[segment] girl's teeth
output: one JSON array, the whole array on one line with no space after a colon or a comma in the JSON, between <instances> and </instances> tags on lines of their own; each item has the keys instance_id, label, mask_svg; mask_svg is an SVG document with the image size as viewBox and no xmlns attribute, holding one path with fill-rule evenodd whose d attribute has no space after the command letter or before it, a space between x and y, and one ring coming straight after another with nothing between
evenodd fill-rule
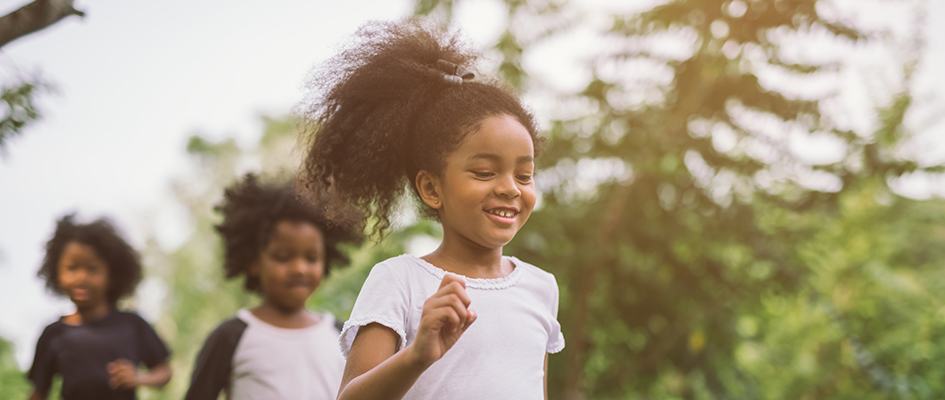
<instances>
[{"instance_id":1,"label":"girl's teeth","mask_svg":"<svg viewBox=\"0 0 945 400\"><path fill-rule=\"evenodd\" d=\"M491 213L499 216L509 218L513 217L514 212L503 210L492 210Z\"/></svg>"}]
</instances>

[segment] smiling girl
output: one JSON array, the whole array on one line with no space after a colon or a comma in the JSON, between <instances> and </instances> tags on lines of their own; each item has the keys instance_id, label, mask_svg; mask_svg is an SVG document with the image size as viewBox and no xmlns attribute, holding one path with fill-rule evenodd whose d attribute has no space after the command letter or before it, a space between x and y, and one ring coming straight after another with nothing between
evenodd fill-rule
<instances>
[{"instance_id":1,"label":"smiling girl","mask_svg":"<svg viewBox=\"0 0 945 400\"><path fill-rule=\"evenodd\" d=\"M46 327L38 341L33 363L27 376L33 385L32 399L46 399L55 375L62 377L61 399L134 399L137 386L161 387L170 380L169 351L152 327L135 312L117 310L117 301L132 294L141 278L141 267L137 253L122 237L108 220L100 219L86 224L76 223L72 214L59 219L54 235L47 244L45 258L39 272L51 290L68 297L75 306L75 311Z\"/></svg>"},{"instance_id":2,"label":"smiling girl","mask_svg":"<svg viewBox=\"0 0 945 400\"><path fill-rule=\"evenodd\" d=\"M372 269L341 332L341 347L347 358L339 399L543 399L548 354L561 351L565 343L556 317L559 293L554 276L502 251L527 221L537 201L534 182L537 130L532 117L516 97L495 82L479 79L465 69L475 58L459 47L457 38L412 22L397 24L373 24L360 29L356 44L331 60L314 85L323 91L321 99L310 106L312 142L303 169L310 188L327 187L347 204L354 204L376 221L375 230L385 232L400 196L408 186L425 214L441 222L444 237L436 250L421 257L403 255L381 262Z\"/></svg>"}]
</instances>

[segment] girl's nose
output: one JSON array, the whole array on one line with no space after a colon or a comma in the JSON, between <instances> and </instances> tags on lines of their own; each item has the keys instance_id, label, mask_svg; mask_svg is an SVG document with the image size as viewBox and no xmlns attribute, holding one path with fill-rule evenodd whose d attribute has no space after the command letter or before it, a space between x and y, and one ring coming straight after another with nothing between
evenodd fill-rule
<instances>
[{"instance_id":1,"label":"girl's nose","mask_svg":"<svg viewBox=\"0 0 945 400\"><path fill-rule=\"evenodd\" d=\"M78 283L85 283L85 282L89 276L89 272L85 269L84 268L80 268L75 271L73 275L73 279Z\"/></svg>"},{"instance_id":2,"label":"girl's nose","mask_svg":"<svg viewBox=\"0 0 945 400\"><path fill-rule=\"evenodd\" d=\"M305 258L299 257L293 260L290 265L290 271L295 274L304 274L307 270L307 264Z\"/></svg>"},{"instance_id":3,"label":"girl's nose","mask_svg":"<svg viewBox=\"0 0 945 400\"><path fill-rule=\"evenodd\" d=\"M498 180L494 192L500 197L512 199L519 197L522 194L516 183L514 176L506 176Z\"/></svg>"}]
</instances>

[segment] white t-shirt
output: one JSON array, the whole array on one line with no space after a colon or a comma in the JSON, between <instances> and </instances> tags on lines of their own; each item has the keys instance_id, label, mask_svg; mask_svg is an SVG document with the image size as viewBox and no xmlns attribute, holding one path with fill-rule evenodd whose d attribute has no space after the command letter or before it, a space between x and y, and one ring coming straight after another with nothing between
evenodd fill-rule
<instances>
[{"instance_id":1,"label":"white t-shirt","mask_svg":"<svg viewBox=\"0 0 945 400\"><path fill-rule=\"evenodd\" d=\"M405 396L404 400L427 399L475 400L490 399L541 400L544 393L544 360L546 353L557 353L565 347L564 338L557 320L558 288L553 275L513 257L504 257L513 263L515 269L504 277L493 279L466 278L467 292L471 299L471 308L479 317L444 356L424 372ZM415 339L424 302L437 290L445 271L415 256L401 255L384 261L374 266L360 292L350 317L342 329L340 340L343 353L347 356L360 327L375 322L388 327L400 336L402 350Z\"/></svg>"},{"instance_id":2,"label":"white t-shirt","mask_svg":"<svg viewBox=\"0 0 945 400\"><path fill-rule=\"evenodd\" d=\"M338 333L334 324L334 317L329 313L323 313L319 322L309 327L298 329L291 329L276 327L257 318L249 310L241 309L236 317L248 324L233 355L230 395L230 399L336 399L344 367L344 359L337 347Z\"/></svg>"}]
</instances>

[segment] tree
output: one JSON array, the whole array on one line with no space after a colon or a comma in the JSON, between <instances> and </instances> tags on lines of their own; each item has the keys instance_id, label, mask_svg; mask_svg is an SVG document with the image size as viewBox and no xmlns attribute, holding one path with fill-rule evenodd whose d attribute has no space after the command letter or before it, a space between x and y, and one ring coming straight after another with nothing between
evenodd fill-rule
<instances>
[{"instance_id":1,"label":"tree","mask_svg":"<svg viewBox=\"0 0 945 400\"><path fill-rule=\"evenodd\" d=\"M76 9L73 0L36 0L0 18L0 47L28 34L44 29L69 16L85 16L84 12Z\"/></svg>"},{"instance_id":2,"label":"tree","mask_svg":"<svg viewBox=\"0 0 945 400\"><path fill-rule=\"evenodd\" d=\"M13 137L21 133L25 125L40 118L41 114L35 104L35 96L50 89L50 85L43 80L33 77L10 83L4 83L0 91L0 99L3 105L3 110L0 116L0 150L4 149L6 143ZM0 47L26 35L33 33L48 27L65 18L73 15L84 16L84 12L76 9L72 0L36 0L0 18Z\"/></svg>"},{"instance_id":3,"label":"tree","mask_svg":"<svg viewBox=\"0 0 945 400\"><path fill-rule=\"evenodd\" d=\"M738 331L756 316L765 316L762 335L772 337L781 327L780 315L766 308L769 301L786 301L811 290L822 271L798 246L843 222L841 203L867 179L885 188L888 179L917 170L940 171L940 166L920 166L894 151L904 133L903 118L911 103L908 94L894 96L891 109L882 110L884 125L878 132L856 132L836 122L825 110L829 95L796 92L770 78L775 73L792 82L835 77L841 72L842 59L814 62L791 58L785 48L800 40L824 40L842 47L885 40L879 34L842 23L843 14L828 1L754 1L680 0L661 2L640 12L614 12L603 16L609 23L598 34L601 52L586 64L591 77L579 93L556 93L522 69L522 59L545 40L569 33L582 19L568 3L506 1L507 25L489 53L499 59L498 73L532 98L553 97L558 104L547 123L548 146L542 158L539 178L544 190L542 205L508 250L556 273L562 290L560 311L568 342L563 361L552 362L550 391L566 398L771 398L816 396L820 388L802 385L784 392L738 358L745 340ZM792 134L838 143L842 154L833 162L809 163L788 148ZM880 386L866 373L852 373L850 385L836 384L826 394L865 387L894 397L899 391ZM416 13L451 18L456 1L417 1ZM819 346L832 341L818 335L811 340ZM887 240L880 231L871 240Z\"/></svg>"}]
</instances>

